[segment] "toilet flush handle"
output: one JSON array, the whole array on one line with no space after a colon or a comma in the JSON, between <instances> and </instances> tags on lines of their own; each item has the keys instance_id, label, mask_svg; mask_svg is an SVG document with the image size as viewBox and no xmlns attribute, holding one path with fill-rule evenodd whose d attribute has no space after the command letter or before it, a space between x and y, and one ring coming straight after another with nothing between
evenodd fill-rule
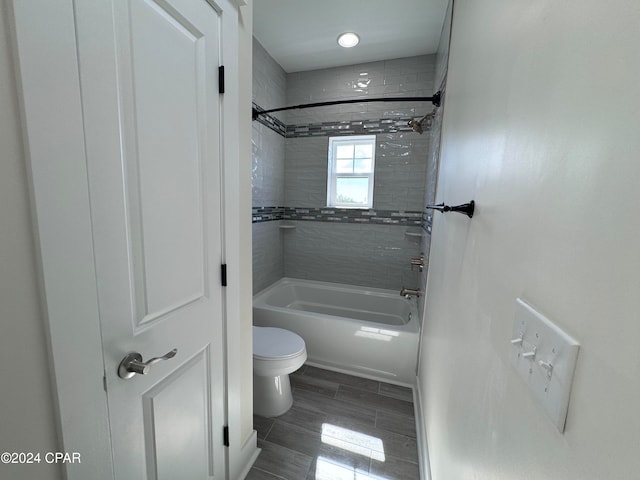
<instances>
[{"instance_id":1,"label":"toilet flush handle","mask_svg":"<svg viewBox=\"0 0 640 480\"><path fill-rule=\"evenodd\" d=\"M153 358L144 363L141 353L133 352L127 354L120 363L118 369L118 376L124 379L128 379L132 377L136 374L146 374L150 371L150 366L161 361L173 358L177 353L177 348L175 348L163 356Z\"/></svg>"}]
</instances>

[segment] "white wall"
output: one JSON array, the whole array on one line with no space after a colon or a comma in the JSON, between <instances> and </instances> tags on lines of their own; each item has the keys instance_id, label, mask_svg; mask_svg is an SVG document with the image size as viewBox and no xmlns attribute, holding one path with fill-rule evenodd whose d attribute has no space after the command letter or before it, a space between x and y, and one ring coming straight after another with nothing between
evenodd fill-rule
<instances>
[{"instance_id":1,"label":"white wall","mask_svg":"<svg viewBox=\"0 0 640 480\"><path fill-rule=\"evenodd\" d=\"M0 452L45 452L58 450L54 402L50 383L45 328L40 307L26 171L17 102L17 95L8 29L6 3L2 1L0 8L0 378L1 385L0 404ZM0 478L46 480L61 479L61 470L56 466L41 463L29 465L0 465Z\"/></svg>"},{"instance_id":2,"label":"white wall","mask_svg":"<svg viewBox=\"0 0 640 480\"><path fill-rule=\"evenodd\" d=\"M435 216L419 379L426 422L433 479L518 479L636 479L640 470L640 327L639 220L640 194L640 9L637 0L579 0L526 2L507 0L456 0L443 126L442 153L437 200L455 204L476 199L478 212L472 220L453 214ZM511 328L516 298L522 296L581 342L565 434L557 432L508 362Z\"/></svg>"}]
</instances>

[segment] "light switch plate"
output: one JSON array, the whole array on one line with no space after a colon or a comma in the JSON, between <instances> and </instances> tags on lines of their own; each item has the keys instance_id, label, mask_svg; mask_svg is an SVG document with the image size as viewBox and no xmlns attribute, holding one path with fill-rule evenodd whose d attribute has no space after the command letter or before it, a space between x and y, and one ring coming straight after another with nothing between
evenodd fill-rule
<instances>
[{"instance_id":1,"label":"light switch plate","mask_svg":"<svg viewBox=\"0 0 640 480\"><path fill-rule=\"evenodd\" d=\"M512 364L533 395L541 404L560 432L564 432L565 424L573 377L579 349L578 342L543 315L538 312L520 298L516 302L516 310L514 318L510 356Z\"/></svg>"}]
</instances>

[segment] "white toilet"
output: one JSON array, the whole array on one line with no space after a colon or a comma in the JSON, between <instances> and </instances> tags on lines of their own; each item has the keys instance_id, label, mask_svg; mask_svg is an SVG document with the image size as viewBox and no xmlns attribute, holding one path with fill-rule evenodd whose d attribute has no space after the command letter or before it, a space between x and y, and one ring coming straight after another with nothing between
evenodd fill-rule
<instances>
[{"instance_id":1,"label":"white toilet","mask_svg":"<svg viewBox=\"0 0 640 480\"><path fill-rule=\"evenodd\" d=\"M253 326L253 347L254 413L264 417L273 417L281 415L288 411L293 402L290 385L289 374L300 368L307 359L307 354L304 340L298 335L290 331L278 328Z\"/></svg>"}]
</instances>

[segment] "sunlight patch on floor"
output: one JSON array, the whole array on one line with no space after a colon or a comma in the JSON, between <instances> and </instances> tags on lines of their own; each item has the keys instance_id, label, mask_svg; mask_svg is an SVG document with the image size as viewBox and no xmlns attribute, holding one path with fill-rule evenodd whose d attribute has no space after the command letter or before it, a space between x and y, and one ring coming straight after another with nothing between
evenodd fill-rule
<instances>
[{"instance_id":1,"label":"sunlight patch on floor","mask_svg":"<svg viewBox=\"0 0 640 480\"><path fill-rule=\"evenodd\" d=\"M379 438L367 435L363 433L330 424L323 423L322 428L321 441L326 444L346 450L350 452L362 455L375 460L384 462L385 460L383 441Z\"/></svg>"},{"instance_id":2,"label":"sunlight patch on floor","mask_svg":"<svg viewBox=\"0 0 640 480\"><path fill-rule=\"evenodd\" d=\"M386 477L375 476L363 471L359 470L352 466L341 464L329 459L320 456L317 459L314 480L391 480Z\"/></svg>"}]
</instances>

